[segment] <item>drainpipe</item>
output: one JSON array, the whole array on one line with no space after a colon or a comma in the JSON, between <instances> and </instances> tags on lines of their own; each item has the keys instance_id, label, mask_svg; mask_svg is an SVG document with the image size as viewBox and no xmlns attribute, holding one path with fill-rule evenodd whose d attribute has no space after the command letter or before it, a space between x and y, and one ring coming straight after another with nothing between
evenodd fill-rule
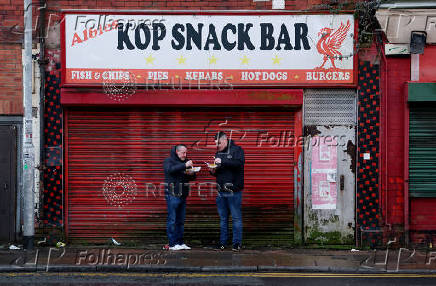
<instances>
[{"instance_id":1,"label":"drainpipe","mask_svg":"<svg viewBox=\"0 0 436 286\"><path fill-rule=\"evenodd\" d=\"M45 18L46 0L40 0L39 17L40 21L39 34L39 44L40 42L39 60L38 60L40 71L40 100L39 104L40 118L40 166L39 170L40 174L40 178L43 178L43 175L45 163L45 149L44 145L45 140L44 125L44 116L43 116L45 109L45 77L46 79L45 70L46 66L45 53L45 38L48 33L48 26L46 32L45 27ZM37 191L41 191L41 188ZM42 197L40 196L40 202ZM42 184L39 185L42 186Z\"/></svg>"},{"instance_id":2,"label":"drainpipe","mask_svg":"<svg viewBox=\"0 0 436 286\"><path fill-rule=\"evenodd\" d=\"M23 180L24 210L23 233L23 245L25 249L32 250L34 242L35 225L34 218L35 217L34 210L34 155L32 119L32 0L24 0L24 45L23 68L23 92L24 114L23 158Z\"/></svg>"},{"instance_id":3,"label":"drainpipe","mask_svg":"<svg viewBox=\"0 0 436 286\"><path fill-rule=\"evenodd\" d=\"M385 207L385 226L387 226L390 232L392 230L392 226L389 222L388 217L388 209L389 205L388 202L389 198L388 189L388 146L387 142L388 138L388 109L387 105L388 103L387 99L388 93L388 77L387 64L388 66L387 60L384 49L384 45L381 45L380 51L381 49L382 58L384 62L384 74L385 78L384 83L384 90L382 91L383 99L383 106L382 110L383 114L383 128L384 132L383 136L384 144L384 152L386 157L384 160L383 172L382 176L384 179L384 184L381 185L382 190L384 185L385 189L384 203Z\"/></svg>"}]
</instances>

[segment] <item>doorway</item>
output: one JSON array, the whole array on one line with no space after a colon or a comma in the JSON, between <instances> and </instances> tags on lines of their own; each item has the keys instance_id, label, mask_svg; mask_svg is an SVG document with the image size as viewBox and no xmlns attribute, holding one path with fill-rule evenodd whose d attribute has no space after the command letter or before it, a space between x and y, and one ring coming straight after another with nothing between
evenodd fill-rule
<instances>
[{"instance_id":1,"label":"doorway","mask_svg":"<svg viewBox=\"0 0 436 286\"><path fill-rule=\"evenodd\" d=\"M16 126L12 125L0 125L0 242L12 242L15 238L15 224L16 202L16 189L17 167L17 133Z\"/></svg>"}]
</instances>

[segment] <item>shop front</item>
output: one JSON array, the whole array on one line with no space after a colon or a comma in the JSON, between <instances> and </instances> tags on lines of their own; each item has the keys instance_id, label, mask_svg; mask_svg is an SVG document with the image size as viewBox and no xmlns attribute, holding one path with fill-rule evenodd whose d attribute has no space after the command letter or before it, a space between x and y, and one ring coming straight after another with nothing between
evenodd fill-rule
<instances>
[{"instance_id":1,"label":"shop front","mask_svg":"<svg viewBox=\"0 0 436 286\"><path fill-rule=\"evenodd\" d=\"M290 246L302 236L303 134L303 88L330 87L353 87L355 82L353 48L354 21L352 15L226 14L107 14L70 12L64 14L62 33L62 80L61 99L64 121L64 194L65 230L68 241L106 241L112 237L120 241L134 240L149 243L165 243L166 206L163 188L163 162L174 145L182 143L188 146L188 156L201 170L190 186L185 227L186 240L200 244L211 243L218 238L219 224L215 203L217 187L205 164L212 161L216 148L213 138L217 131L224 131L245 150L245 185L243 197L244 244ZM338 41L331 57L322 53L323 36L336 33ZM341 187L333 175L335 183L328 183L332 188Z\"/></svg>"},{"instance_id":2,"label":"shop front","mask_svg":"<svg viewBox=\"0 0 436 286\"><path fill-rule=\"evenodd\" d=\"M217 190L214 179L209 173L204 162L211 162L215 152L213 137L218 130L227 132L246 152L244 208L245 239L255 242L269 238L277 245L289 244L293 236L292 224L294 213L294 166L297 148L296 136L301 128L299 107L302 103L302 90L269 90L267 96L287 96L286 100L265 100L260 108L261 101L250 101L250 107L241 106L241 102L224 102L219 106L203 105L174 106L169 100L167 106L98 106L92 107L72 106L65 109L65 150L67 202L66 211L68 215L67 230L69 239L102 239L112 237L119 239L145 240L150 243L163 242L165 238L166 205L163 189L164 176L162 167L164 159L169 156L170 148L180 143L187 144L190 159L202 169L192 184L188 205L186 225L186 234L190 239L203 242L216 239L219 223L216 211L215 200ZM216 98L226 97L222 92L206 90L198 92L190 91L196 97L208 97L211 103ZM172 97L180 97L181 91L170 91ZM262 95L257 91L250 91L254 95ZM154 96L164 96L159 91ZM145 93L140 96L154 97ZM235 96L233 91L229 96Z\"/></svg>"},{"instance_id":3,"label":"shop front","mask_svg":"<svg viewBox=\"0 0 436 286\"><path fill-rule=\"evenodd\" d=\"M410 219L410 238L412 243L432 243L436 228L436 224L433 219L436 214L433 207L436 203L436 108L436 84L431 82L408 82L408 106L409 112L408 133L408 187Z\"/></svg>"},{"instance_id":4,"label":"shop front","mask_svg":"<svg viewBox=\"0 0 436 286\"><path fill-rule=\"evenodd\" d=\"M384 104L386 117L384 141L388 142L384 156L386 166L384 183L386 222L391 237L404 244L431 248L435 241L436 223L435 224L436 186L435 124L436 120L436 75L434 65L436 54L434 26L430 24L436 11L433 4L410 1L395 1L380 5L377 15L377 19L386 35L385 52L386 69L385 74L386 90L389 95Z\"/></svg>"}]
</instances>

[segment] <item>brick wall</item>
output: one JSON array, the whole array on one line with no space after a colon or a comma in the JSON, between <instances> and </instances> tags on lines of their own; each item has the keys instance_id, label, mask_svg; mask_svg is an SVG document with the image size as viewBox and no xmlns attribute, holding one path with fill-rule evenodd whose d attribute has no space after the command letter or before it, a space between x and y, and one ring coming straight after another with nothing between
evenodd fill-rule
<instances>
[{"instance_id":1,"label":"brick wall","mask_svg":"<svg viewBox=\"0 0 436 286\"><path fill-rule=\"evenodd\" d=\"M66 0L64 1L48 1L49 7L51 9L121 9L125 10L129 9L172 10L206 10L252 10L271 9L272 2L270 1L255 2L251 0L166 0L144 1L127 0L123 1L107 0L83 0L79 1L75 0ZM287 10L303 10L323 3L328 1L316 0L285 0L285 6Z\"/></svg>"},{"instance_id":2,"label":"brick wall","mask_svg":"<svg viewBox=\"0 0 436 286\"><path fill-rule=\"evenodd\" d=\"M23 19L23 1L9 0L0 0L0 81L1 86L0 93L0 115L20 115L23 113L22 100L22 69L21 50Z\"/></svg>"},{"instance_id":3,"label":"brick wall","mask_svg":"<svg viewBox=\"0 0 436 286\"><path fill-rule=\"evenodd\" d=\"M22 72L21 49L21 44L0 44L0 82L1 86L0 91L0 115L20 115L23 113L22 94Z\"/></svg>"}]
</instances>

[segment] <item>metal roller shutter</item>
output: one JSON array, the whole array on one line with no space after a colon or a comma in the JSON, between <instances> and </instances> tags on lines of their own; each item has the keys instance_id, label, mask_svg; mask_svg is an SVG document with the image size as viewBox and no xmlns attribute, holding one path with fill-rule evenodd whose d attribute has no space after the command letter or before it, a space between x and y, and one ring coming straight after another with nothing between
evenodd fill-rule
<instances>
[{"instance_id":1,"label":"metal roller shutter","mask_svg":"<svg viewBox=\"0 0 436 286\"><path fill-rule=\"evenodd\" d=\"M409 142L409 195L412 197L436 197L436 105L433 103L428 103L424 105L413 104L410 109Z\"/></svg>"},{"instance_id":2,"label":"metal roller shutter","mask_svg":"<svg viewBox=\"0 0 436 286\"><path fill-rule=\"evenodd\" d=\"M163 161L169 154L170 148L177 143L188 144L188 156L198 166L202 166L188 199L185 236L187 242L206 244L218 240L219 222L215 204L214 179L207 171L204 161L210 161L215 152L213 137L217 130L232 131L232 136L238 144L244 148L246 157L245 174L245 186L243 197L244 244L289 246L293 241L294 155L294 111L255 111L228 109L218 112L206 109L184 111L167 109L161 110L116 109L112 110L80 109L68 109L66 113L65 147L66 175L66 228L69 241L83 242L88 241L105 241L112 236L120 240L139 240L149 244L166 242L166 204L163 192L159 186L164 180L162 166Z\"/></svg>"}]
</instances>

